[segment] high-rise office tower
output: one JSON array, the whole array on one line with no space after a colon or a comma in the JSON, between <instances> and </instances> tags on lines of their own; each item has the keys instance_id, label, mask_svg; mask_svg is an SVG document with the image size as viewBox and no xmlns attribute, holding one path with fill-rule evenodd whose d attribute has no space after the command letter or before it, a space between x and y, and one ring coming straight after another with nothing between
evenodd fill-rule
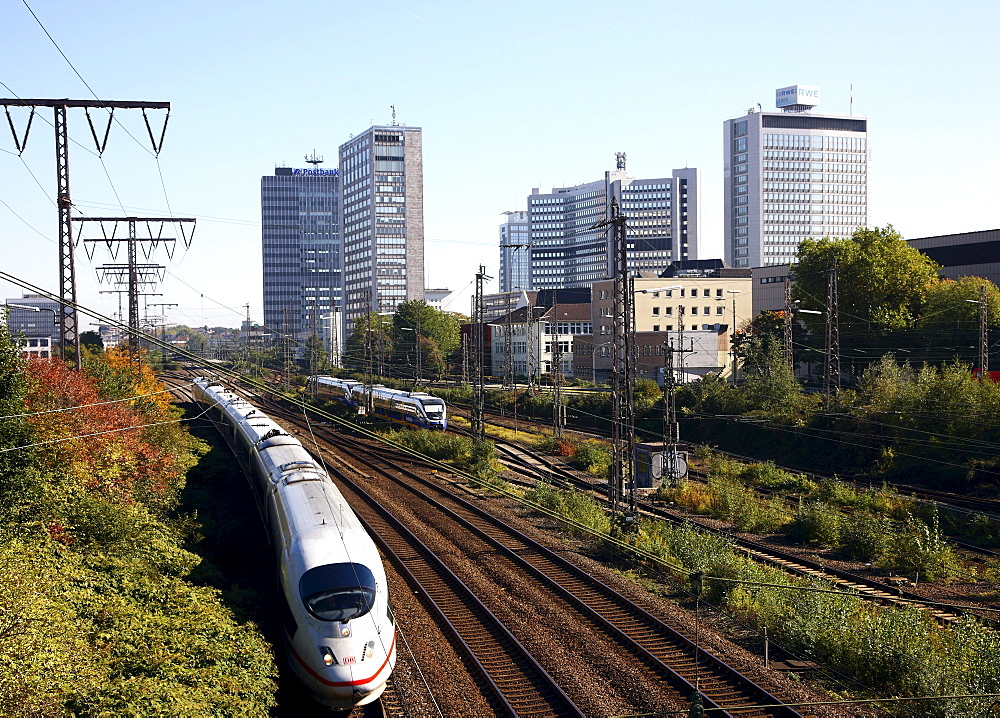
<instances>
[{"instance_id":1,"label":"high-rise office tower","mask_svg":"<svg viewBox=\"0 0 1000 718\"><path fill-rule=\"evenodd\" d=\"M400 302L424 299L424 237L423 214L422 139L421 128L394 125L374 126L340 146L339 152L342 187L341 214L344 251L345 318L349 332L355 319L371 311L392 312Z\"/></svg>"},{"instance_id":2,"label":"high-rise office tower","mask_svg":"<svg viewBox=\"0 0 1000 718\"><path fill-rule=\"evenodd\" d=\"M309 337L322 322L321 317L343 302L342 253L339 217L340 181L337 169L320 168L322 160L314 154L306 160L312 164L308 169L276 167L273 176L263 176L261 181L264 322L269 332L300 339Z\"/></svg>"},{"instance_id":3,"label":"high-rise office tower","mask_svg":"<svg viewBox=\"0 0 1000 718\"><path fill-rule=\"evenodd\" d=\"M797 85L776 90L776 105L782 112L763 112L753 107L745 116L724 121L725 260L734 267L753 267L790 263L795 259L799 243L806 238L849 237L857 227L868 225L868 184L870 161L867 118L855 116L822 115L811 112L819 103L819 87Z\"/></svg>"},{"instance_id":4,"label":"high-rise office tower","mask_svg":"<svg viewBox=\"0 0 1000 718\"><path fill-rule=\"evenodd\" d=\"M612 197L616 198L621 210L628 219L628 267L633 270L664 270L672 261L698 258L700 214L698 194L700 170L693 168L675 169L670 177L639 179L627 177L623 155L619 155L618 169L605 173L605 179L570 187L556 188L544 195L534 188L527 201L530 229L530 286L531 290L583 287L612 276L613 250L609 230L593 226L608 217Z\"/></svg>"},{"instance_id":5,"label":"high-rise office tower","mask_svg":"<svg viewBox=\"0 0 1000 718\"><path fill-rule=\"evenodd\" d=\"M500 226L500 270L499 279L501 292L530 289L530 226L527 211L507 211L505 220Z\"/></svg>"}]
</instances>

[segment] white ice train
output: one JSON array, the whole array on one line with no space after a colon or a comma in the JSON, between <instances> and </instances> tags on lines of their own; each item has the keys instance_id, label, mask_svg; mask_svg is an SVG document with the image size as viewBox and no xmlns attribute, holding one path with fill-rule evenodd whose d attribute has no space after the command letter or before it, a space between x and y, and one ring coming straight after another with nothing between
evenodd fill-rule
<instances>
[{"instance_id":1,"label":"white ice train","mask_svg":"<svg viewBox=\"0 0 1000 718\"><path fill-rule=\"evenodd\" d=\"M366 386L363 382L326 376L313 376L308 379L310 389L315 386L319 397L342 402L356 408L366 407L366 389L370 390L373 413L392 422L423 428L442 430L447 428L446 406L444 400L424 392L412 392L387 388L382 385Z\"/></svg>"},{"instance_id":2,"label":"white ice train","mask_svg":"<svg viewBox=\"0 0 1000 718\"><path fill-rule=\"evenodd\" d=\"M209 408L216 422L221 422L231 445L245 458L278 560L282 620L291 667L317 701L332 708L348 708L372 702L381 695L396 661L394 618L390 608L385 573L376 546L327 474L294 437L256 408L216 382L202 378L195 380L197 399Z\"/></svg>"}]
</instances>

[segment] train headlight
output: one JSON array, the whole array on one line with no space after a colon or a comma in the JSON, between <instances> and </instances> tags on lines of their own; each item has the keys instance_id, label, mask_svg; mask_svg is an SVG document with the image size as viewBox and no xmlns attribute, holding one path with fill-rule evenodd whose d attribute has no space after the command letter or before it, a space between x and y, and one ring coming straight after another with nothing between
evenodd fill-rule
<instances>
[{"instance_id":1,"label":"train headlight","mask_svg":"<svg viewBox=\"0 0 1000 718\"><path fill-rule=\"evenodd\" d=\"M341 631L341 635L344 637L349 637L351 634L351 630L349 626L345 624L345 625L342 626Z\"/></svg>"},{"instance_id":2,"label":"train headlight","mask_svg":"<svg viewBox=\"0 0 1000 718\"><path fill-rule=\"evenodd\" d=\"M323 661L325 665L329 666L337 664L337 661L333 653L331 648L324 646L319 646L319 650Z\"/></svg>"}]
</instances>

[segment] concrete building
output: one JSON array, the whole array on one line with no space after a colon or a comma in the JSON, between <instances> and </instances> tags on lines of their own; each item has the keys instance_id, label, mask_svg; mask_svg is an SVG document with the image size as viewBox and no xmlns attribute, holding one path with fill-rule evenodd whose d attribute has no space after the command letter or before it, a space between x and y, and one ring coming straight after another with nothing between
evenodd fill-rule
<instances>
[{"instance_id":1,"label":"concrete building","mask_svg":"<svg viewBox=\"0 0 1000 718\"><path fill-rule=\"evenodd\" d=\"M755 317L765 311L785 311L785 280L788 279L794 285L794 265L787 264L752 268L752 316Z\"/></svg>"},{"instance_id":2,"label":"concrete building","mask_svg":"<svg viewBox=\"0 0 1000 718\"><path fill-rule=\"evenodd\" d=\"M426 288L424 292L424 299L427 304L432 307L439 310L444 310L446 300L452 294L452 290L445 288L440 288L434 289L430 288Z\"/></svg>"},{"instance_id":3,"label":"concrete building","mask_svg":"<svg viewBox=\"0 0 1000 718\"><path fill-rule=\"evenodd\" d=\"M501 292L506 292L530 289L530 223L527 211L509 211L504 213L506 218L499 228L500 242L500 265L499 284Z\"/></svg>"},{"instance_id":4,"label":"concrete building","mask_svg":"<svg viewBox=\"0 0 1000 718\"><path fill-rule=\"evenodd\" d=\"M491 324L491 363L495 375L500 376L503 371L509 341L513 377L520 379L528 378L535 382L554 373L555 354L557 350L561 353L559 369L565 378L571 378L575 375L574 358L574 344L577 337L591 335L591 312L589 303L564 304L556 302L550 306L525 306L497 318Z\"/></svg>"},{"instance_id":5,"label":"concrete building","mask_svg":"<svg viewBox=\"0 0 1000 718\"><path fill-rule=\"evenodd\" d=\"M423 212L422 135L421 128L394 125L374 126L339 146L339 156L342 187L341 214L344 255L345 317L347 333L351 331L355 319L371 311L392 312L403 301L424 300L424 235Z\"/></svg>"},{"instance_id":6,"label":"concrete building","mask_svg":"<svg viewBox=\"0 0 1000 718\"><path fill-rule=\"evenodd\" d=\"M675 354L675 370L678 381L691 381L712 372L731 373L731 338L733 331L752 317L750 270L729 268L717 260L703 260L698 262L678 263L658 276L643 275L634 279L637 367L637 378L661 379L664 360L664 344L671 341L675 349L685 349L684 355ZM612 367L611 358L613 303L613 281L607 280L593 285L592 319L593 330L591 363L596 381L606 379Z\"/></svg>"},{"instance_id":7,"label":"concrete building","mask_svg":"<svg viewBox=\"0 0 1000 718\"><path fill-rule=\"evenodd\" d=\"M868 226L868 196L870 161L867 118L857 116L823 115L811 112L819 103L819 87L797 85L776 90L776 105L782 112L764 112L752 107L744 116L724 121L724 198L725 218L724 257L729 266L746 268L788 263L795 258L800 241L807 238L848 238L858 226Z\"/></svg>"},{"instance_id":8,"label":"concrete building","mask_svg":"<svg viewBox=\"0 0 1000 718\"><path fill-rule=\"evenodd\" d=\"M343 259L339 217L340 181L338 170L320 168L320 159L313 155L311 169L276 167L273 176L263 176L261 182L264 324L272 333L302 340L310 336L320 317L343 303L342 259Z\"/></svg>"},{"instance_id":9,"label":"concrete building","mask_svg":"<svg viewBox=\"0 0 1000 718\"><path fill-rule=\"evenodd\" d=\"M1000 229L995 229L911 239L907 242L943 267L938 273L942 278L954 279L967 276L982 277L1000 286Z\"/></svg>"},{"instance_id":10,"label":"concrete building","mask_svg":"<svg viewBox=\"0 0 1000 718\"><path fill-rule=\"evenodd\" d=\"M639 179L629 177L625 171L624 157L620 156L617 170L607 172L602 180L568 187L556 188L545 194L536 187L528 198L528 221L531 245L528 258L530 269L529 290L586 287L612 276L613 253L608 229L593 226L608 217L613 197L628 220L629 259L627 264L632 271L661 271L675 260L697 258L700 221L699 187L701 171L693 168L675 169L670 177ZM508 262L514 277L512 258Z\"/></svg>"}]
</instances>

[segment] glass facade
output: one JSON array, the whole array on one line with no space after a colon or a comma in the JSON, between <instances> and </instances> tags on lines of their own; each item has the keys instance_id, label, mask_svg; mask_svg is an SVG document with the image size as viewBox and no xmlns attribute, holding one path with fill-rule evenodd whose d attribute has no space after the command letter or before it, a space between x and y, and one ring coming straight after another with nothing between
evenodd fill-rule
<instances>
[{"instance_id":1,"label":"glass facade","mask_svg":"<svg viewBox=\"0 0 1000 718\"><path fill-rule=\"evenodd\" d=\"M339 226L340 178L335 170L276 168L274 176L264 176L261 181L264 322L268 330L294 337L311 334L321 317L343 302L342 249Z\"/></svg>"},{"instance_id":2,"label":"glass facade","mask_svg":"<svg viewBox=\"0 0 1000 718\"><path fill-rule=\"evenodd\" d=\"M697 239L697 169L675 170L672 177L653 179L635 179L627 177L623 171L607 172L605 180L567 188L558 188L547 194L534 194L528 197L528 213L530 232L530 282L532 290L589 286L594 282L609 278L612 261L610 235L606 228L594 229L594 225L608 217L610 198L614 196L627 219L629 250L628 264L631 269L661 271L674 260L694 258Z\"/></svg>"},{"instance_id":3,"label":"glass facade","mask_svg":"<svg viewBox=\"0 0 1000 718\"><path fill-rule=\"evenodd\" d=\"M507 219L500 227L500 292L506 292L517 290L530 290L530 225L527 212L523 211L507 212Z\"/></svg>"},{"instance_id":4,"label":"glass facade","mask_svg":"<svg viewBox=\"0 0 1000 718\"><path fill-rule=\"evenodd\" d=\"M788 113L752 113L746 117L728 121L725 160L726 194L726 260L735 268L787 264L795 260L798 246L805 238L847 238L858 227L868 224L868 181L869 167L868 126L866 118L848 118Z\"/></svg>"}]
</instances>

